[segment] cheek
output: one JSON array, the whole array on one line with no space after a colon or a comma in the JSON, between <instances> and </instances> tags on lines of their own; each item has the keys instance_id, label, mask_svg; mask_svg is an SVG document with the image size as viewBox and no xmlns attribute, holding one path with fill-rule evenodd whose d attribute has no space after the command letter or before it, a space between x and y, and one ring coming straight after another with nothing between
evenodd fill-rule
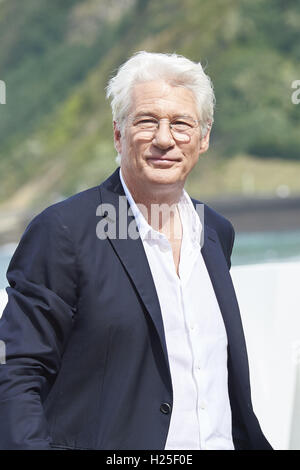
<instances>
[{"instance_id":1,"label":"cheek","mask_svg":"<svg viewBox=\"0 0 300 470\"><path fill-rule=\"evenodd\" d=\"M149 147L149 143L147 143L140 141L133 136L129 138L125 137L122 142L122 146L123 156L129 161L131 165L135 165L135 166L139 165L139 162L143 159L143 155L145 154L148 147Z\"/></svg>"},{"instance_id":2,"label":"cheek","mask_svg":"<svg viewBox=\"0 0 300 470\"><path fill-rule=\"evenodd\" d=\"M200 154L200 143L197 142L196 144L194 143L191 145L184 151L183 152L185 155L189 163L193 164L193 163L197 162Z\"/></svg>"},{"instance_id":3,"label":"cheek","mask_svg":"<svg viewBox=\"0 0 300 470\"><path fill-rule=\"evenodd\" d=\"M146 151L149 146L149 143L146 143L141 141L137 139L132 139L130 149L132 156L133 156L138 160L142 158Z\"/></svg>"}]
</instances>

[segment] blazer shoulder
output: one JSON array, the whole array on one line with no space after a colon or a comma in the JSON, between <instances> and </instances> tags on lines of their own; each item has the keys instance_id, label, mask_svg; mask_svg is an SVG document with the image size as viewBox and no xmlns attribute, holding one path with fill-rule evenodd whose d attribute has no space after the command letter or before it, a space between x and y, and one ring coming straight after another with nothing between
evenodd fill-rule
<instances>
[{"instance_id":1,"label":"blazer shoulder","mask_svg":"<svg viewBox=\"0 0 300 470\"><path fill-rule=\"evenodd\" d=\"M204 203L205 211L205 219L206 223L217 231L217 232L221 230L221 232L225 230L230 232L234 229L232 224L230 220L229 220L224 216L209 206L205 204Z\"/></svg>"},{"instance_id":2,"label":"blazer shoulder","mask_svg":"<svg viewBox=\"0 0 300 470\"><path fill-rule=\"evenodd\" d=\"M204 222L212 228L218 232L220 230L224 230L224 228L228 230L234 230L232 224L228 219L208 205L207 204L193 198L191 198L194 204L194 205L199 204L203 204L204 208L204 215L205 219Z\"/></svg>"},{"instance_id":3,"label":"blazer shoulder","mask_svg":"<svg viewBox=\"0 0 300 470\"><path fill-rule=\"evenodd\" d=\"M214 230L217 234L220 242L229 267L230 267L230 258L232 251L235 237L235 233L234 228L232 224L228 219L218 212L211 207L204 203L193 198L192 200L194 204L203 204L204 208L204 226L208 226Z\"/></svg>"},{"instance_id":4,"label":"blazer shoulder","mask_svg":"<svg viewBox=\"0 0 300 470\"><path fill-rule=\"evenodd\" d=\"M64 212L72 210L78 210L82 211L94 206L100 203L100 199L99 192L100 185L95 186L77 193L64 199L49 206L44 210L49 211L55 211Z\"/></svg>"},{"instance_id":5,"label":"blazer shoulder","mask_svg":"<svg viewBox=\"0 0 300 470\"><path fill-rule=\"evenodd\" d=\"M50 221L57 218L70 227L84 221L87 222L91 217L95 217L97 208L100 203L99 186L95 186L75 194L65 199L50 205L37 214L35 216L31 222L36 221Z\"/></svg>"},{"instance_id":6,"label":"blazer shoulder","mask_svg":"<svg viewBox=\"0 0 300 470\"><path fill-rule=\"evenodd\" d=\"M109 189L114 191L116 187L121 186L119 175L119 167L114 172L98 185L79 192L63 200L49 206L42 212L47 216L51 216L54 212L60 214L70 223L75 222L77 226L79 221L83 220L86 222L95 218L97 208L101 202L101 189L104 188Z\"/></svg>"}]
</instances>

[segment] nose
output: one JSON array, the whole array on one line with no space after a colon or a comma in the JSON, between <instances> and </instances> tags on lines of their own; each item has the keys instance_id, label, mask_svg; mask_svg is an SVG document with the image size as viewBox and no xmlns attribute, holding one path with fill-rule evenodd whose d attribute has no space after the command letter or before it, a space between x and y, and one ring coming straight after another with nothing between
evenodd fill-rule
<instances>
[{"instance_id":1,"label":"nose","mask_svg":"<svg viewBox=\"0 0 300 470\"><path fill-rule=\"evenodd\" d=\"M175 145L175 140L174 142L173 136L171 132L170 125L168 120L164 121L165 120L161 120L158 127L153 140L153 144L158 147L165 150L166 149L171 147Z\"/></svg>"}]
</instances>

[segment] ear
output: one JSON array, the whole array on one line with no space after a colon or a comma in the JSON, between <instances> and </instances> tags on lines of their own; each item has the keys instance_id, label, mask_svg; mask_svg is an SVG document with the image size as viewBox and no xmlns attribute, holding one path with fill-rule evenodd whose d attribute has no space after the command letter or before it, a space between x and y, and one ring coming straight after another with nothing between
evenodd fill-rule
<instances>
[{"instance_id":1,"label":"ear","mask_svg":"<svg viewBox=\"0 0 300 470\"><path fill-rule=\"evenodd\" d=\"M210 134L212 126L210 122L207 127L207 131L205 135L200 139L200 149L199 154L205 153L208 149L209 148L209 144Z\"/></svg>"},{"instance_id":2,"label":"ear","mask_svg":"<svg viewBox=\"0 0 300 470\"><path fill-rule=\"evenodd\" d=\"M115 147L118 153L121 154L122 152L121 134L118 123L115 121L113 121L114 135L114 141Z\"/></svg>"}]
</instances>

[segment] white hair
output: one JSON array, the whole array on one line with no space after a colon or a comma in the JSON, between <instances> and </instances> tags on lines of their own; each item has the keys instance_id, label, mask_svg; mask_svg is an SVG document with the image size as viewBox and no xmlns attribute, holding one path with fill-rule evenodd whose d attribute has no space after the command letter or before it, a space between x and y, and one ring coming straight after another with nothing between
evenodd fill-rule
<instances>
[{"instance_id":1,"label":"white hair","mask_svg":"<svg viewBox=\"0 0 300 470\"><path fill-rule=\"evenodd\" d=\"M138 83L146 82L161 79L173 86L182 86L192 91L195 96L202 134L204 136L213 123L213 115L215 99L212 83L210 79L205 73L200 63L194 62L182 56L175 54L153 53L140 51L127 60L124 64L119 67L116 75L109 80L107 88L107 98L111 98L111 103L113 119L121 130L123 129L130 111L131 103L131 94L133 86ZM116 159L120 164L120 155Z\"/></svg>"}]
</instances>

